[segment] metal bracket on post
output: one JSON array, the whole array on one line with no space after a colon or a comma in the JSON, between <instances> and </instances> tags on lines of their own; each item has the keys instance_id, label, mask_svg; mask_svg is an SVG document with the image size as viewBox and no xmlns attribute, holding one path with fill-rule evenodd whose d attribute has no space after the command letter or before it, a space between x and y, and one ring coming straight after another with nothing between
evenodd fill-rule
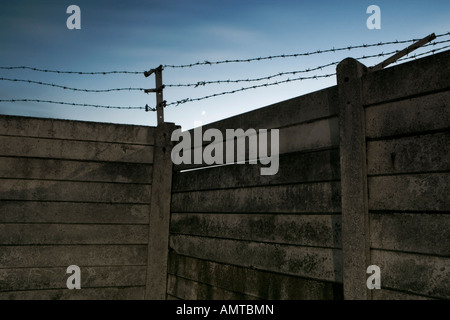
<instances>
[{"instance_id":1,"label":"metal bracket on post","mask_svg":"<svg viewBox=\"0 0 450 320\"><path fill-rule=\"evenodd\" d=\"M157 125L164 123L164 108L166 105L166 101L163 100L163 91L164 87L162 79L162 73L163 67L160 65L158 68L152 69L148 71L144 72L144 76L147 77L154 73L155 73L155 89L148 89L144 90L145 93L156 92L156 107L155 109L151 108L152 112L156 109L157 115ZM146 112L149 109L146 105Z\"/></svg>"}]
</instances>

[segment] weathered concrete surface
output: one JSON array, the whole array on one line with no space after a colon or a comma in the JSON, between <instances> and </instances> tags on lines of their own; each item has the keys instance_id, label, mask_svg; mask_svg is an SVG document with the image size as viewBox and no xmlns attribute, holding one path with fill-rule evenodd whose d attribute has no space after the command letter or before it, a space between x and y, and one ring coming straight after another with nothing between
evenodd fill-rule
<instances>
[{"instance_id":1,"label":"weathered concrete surface","mask_svg":"<svg viewBox=\"0 0 450 320\"><path fill-rule=\"evenodd\" d=\"M278 143L280 155L296 152L317 150L321 150L326 148L337 147L339 143L339 129L337 116L324 119L311 120L310 122L290 125L279 129L279 139ZM180 164L175 166L176 171L209 166L203 160L203 164L194 164L194 153L200 151L203 155L204 146L197 146L191 152L191 159L190 164ZM246 137L245 148L245 159L250 161L259 157L249 156L249 143ZM226 134L223 133L222 155L227 154ZM256 134L248 135L256 140L260 136L255 129ZM268 138L267 150L270 152L271 148L270 138ZM194 145L194 134L191 134L191 145ZM236 154L238 152L234 151L234 161L238 160ZM236 151L236 142L234 142L234 148ZM212 142L211 145L212 146L218 143ZM201 131L205 133L205 127ZM226 163L225 157L222 162ZM270 137L269 132L267 137Z\"/></svg>"},{"instance_id":2,"label":"weathered concrete surface","mask_svg":"<svg viewBox=\"0 0 450 320\"><path fill-rule=\"evenodd\" d=\"M172 192L207 190L215 189L272 185L278 185L298 183L340 180L339 155L339 149L331 149L316 152L297 153L280 156L278 174L270 176L266 175L261 175L260 168L265 165L258 164L246 165L240 164L223 166L210 169L181 172L175 172L173 178Z\"/></svg>"},{"instance_id":3,"label":"weathered concrete surface","mask_svg":"<svg viewBox=\"0 0 450 320\"><path fill-rule=\"evenodd\" d=\"M7 291L39 290L58 289L64 289L67 291L66 283L68 276L66 272L67 267L50 267L46 268L30 268L8 269L0 269L0 289ZM145 286L146 266L111 266L107 267L99 266L97 267L81 267L81 280L82 290L89 288L114 287L119 286L124 287ZM0 298L2 294L0 291Z\"/></svg>"},{"instance_id":4,"label":"weathered concrete surface","mask_svg":"<svg viewBox=\"0 0 450 320\"><path fill-rule=\"evenodd\" d=\"M141 204L145 204L149 202L145 195L151 193L152 185L103 183L62 181L8 179L0 179L0 192L2 200L26 200L84 202L124 203Z\"/></svg>"},{"instance_id":5,"label":"weathered concrete surface","mask_svg":"<svg viewBox=\"0 0 450 320\"><path fill-rule=\"evenodd\" d=\"M152 177L152 165L148 164L112 162L76 161L71 160L49 159L6 157L0 157L0 162L2 165L0 168L0 178L17 178L43 180L61 180L62 178L66 181L106 182L121 183L135 183L150 184L148 177Z\"/></svg>"},{"instance_id":6,"label":"weathered concrete surface","mask_svg":"<svg viewBox=\"0 0 450 320\"><path fill-rule=\"evenodd\" d=\"M337 213L341 211L340 202L340 186L339 182L322 182L318 183L301 184L244 188L173 193L172 198L172 212L199 212L210 213L214 212L231 213L229 212L238 213L253 212L264 213Z\"/></svg>"},{"instance_id":7,"label":"weathered concrete surface","mask_svg":"<svg viewBox=\"0 0 450 320\"><path fill-rule=\"evenodd\" d=\"M0 116L0 299L144 299L146 280L149 210L153 159L154 129L148 127L8 116ZM67 267L74 264L80 266L82 290L67 290Z\"/></svg>"},{"instance_id":8,"label":"weathered concrete surface","mask_svg":"<svg viewBox=\"0 0 450 320\"><path fill-rule=\"evenodd\" d=\"M448 128L450 121L450 91L439 92L416 97L369 107L365 109L366 121L366 134L368 138L377 138L388 137L397 135L410 134L440 130Z\"/></svg>"},{"instance_id":9,"label":"weathered concrete surface","mask_svg":"<svg viewBox=\"0 0 450 320\"><path fill-rule=\"evenodd\" d=\"M223 263L269 271L319 280L342 283L342 255L340 249L333 249L313 247L308 247L235 240L178 235L170 235L170 247L178 254Z\"/></svg>"},{"instance_id":10,"label":"weathered concrete surface","mask_svg":"<svg viewBox=\"0 0 450 320\"><path fill-rule=\"evenodd\" d=\"M262 299L289 300L303 300L307 299L316 300L342 299L342 284L320 281L253 269L238 266L207 261L179 255L173 252L170 256L169 274L173 275L167 293L184 299L188 299L192 297L191 293L196 294L200 291L199 295L208 299L226 299L226 295L209 296L208 288L222 288L227 290L227 292L233 292L250 297ZM191 282L187 284L190 290L181 290L176 284L183 279L189 279ZM209 285L197 291L191 287L193 283L203 283Z\"/></svg>"},{"instance_id":11,"label":"weathered concrete surface","mask_svg":"<svg viewBox=\"0 0 450 320\"><path fill-rule=\"evenodd\" d=\"M395 139L368 142L367 146L368 168L368 174L373 175L401 173L417 173L433 171L450 171L450 131L432 134L428 134L409 137L402 137Z\"/></svg>"},{"instance_id":12,"label":"weathered concrete surface","mask_svg":"<svg viewBox=\"0 0 450 320\"><path fill-rule=\"evenodd\" d=\"M116 144L103 142L66 140L7 136L0 136L0 154L4 156L29 157L76 160L107 161L135 163L152 163L153 159L153 147L149 146L126 144Z\"/></svg>"},{"instance_id":13,"label":"weathered concrete surface","mask_svg":"<svg viewBox=\"0 0 450 320\"><path fill-rule=\"evenodd\" d=\"M422 255L398 252L372 250L372 262L380 267L381 271L381 288L389 288L420 295L444 299L450 299L450 289L448 284L450 283L450 258L428 255Z\"/></svg>"},{"instance_id":14,"label":"weathered concrete surface","mask_svg":"<svg viewBox=\"0 0 450 320\"><path fill-rule=\"evenodd\" d=\"M337 77L339 97L340 158L341 178L342 216L342 237L344 299L366 299L370 296L366 287L366 270L370 255L369 248L369 234L367 182L365 121L362 97L362 88L361 77L368 71L365 66L353 59L344 59L337 67Z\"/></svg>"},{"instance_id":15,"label":"weathered concrete surface","mask_svg":"<svg viewBox=\"0 0 450 320\"><path fill-rule=\"evenodd\" d=\"M450 187L450 172L442 173L428 173L409 175L387 176L379 176L369 178L369 190L370 194L369 205L371 210L413 211L419 212L428 211L437 211L448 212L450 205L450 198L448 194Z\"/></svg>"},{"instance_id":16,"label":"weathered concrete surface","mask_svg":"<svg viewBox=\"0 0 450 320\"><path fill-rule=\"evenodd\" d=\"M7 223L61 223L65 224L70 223L99 224L111 223L120 224L148 224L148 204L99 203L79 203L75 204L64 202L21 201L13 200L2 200L0 203L0 210L2 213L0 216L0 222Z\"/></svg>"},{"instance_id":17,"label":"weathered concrete surface","mask_svg":"<svg viewBox=\"0 0 450 320\"><path fill-rule=\"evenodd\" d=\"M396 251L420 253L424 254L446 256L450 256L450 243L449 239L450 221L450 214L420 213L413 213L409 214L405 213L373 213L370 215L371 233L371 247Z\"/></svg>"},{"instance_id":18,"label":"weathered concrete surface","mask_svg":"<svg viewBox=\"0 0 450 320\"><path fill-rule=\"evenodd\" d=\"M270 242L280 244L286 244L312 246L334 248L341 248L341 218L339 214L333 215L309 215L294 214L290 215L270 214L220 214L214 213L208 214L204 213L200 214L192 213L172 213L170 229L171 234L182 234L231 239L246 241L253 241Z\"/></svg>"},{"instance_id":19,"label":"weathered concrete surface","mask_svg":"<svg viewBox=\"0 0 450 320\"><path fill-rule=\"evenodd\" d=\"M81 290L55 289L46 290L24 291L16 291L0 292L0 299L5 300L141 300L144 296L145 287L140 286L138 287L125 287L91 288L84 288Z\"/></svg>"},{"instance_id":20,"label":"weathered concrete surface","mask_svg":"<svg viewBox=\"0 0 450 320\"><path fill-rule=\"evenodd\" d=\"M0 118L0 135L9 136L16 136L42 138L49 138L69 140L122 143L127 144L154 145L154 127L105 123L41 118L2 115Z\"/></svg>"},{"instance_id":21,"label":"weathered concrete surface","mask_svg":"<svg viewBox=\"0 0 450 320\"><path fill-rule=\"evenodd\" d=\"M362 89L364 105L378 104L384 102L401 99L405 99L411 97L450 89L450 50L433 55L379 71L367 73L364 77L362 85Z\"/></svg>"},{"instance_id":22,"label":"weathered concrete surface","mask_svg":"<svg viewBox=\"0 0 450 320\"><path fill-rule=\"evenodd\" d=\"M155 152L153 162L152 193L145 193L151 200L149 222L149 232L148 241L147 264L146 299L157 299L162 300L166 298L167 285L167 265L169 241L170 208L173 165L171 159L171 151L174 143L170 140L172 133L177 127L172 123L163 123L158 125L155 134Z\"/></svg>"},{"instance_id":23,"label":"weathered concrete surface","mask_svg":"<svg viewBox=\"0 0 450 320\"><path fill-rule=\"evenodd\" d=\"M85 224L23 224L0 224L0 243L3 245L37 245L50 244L54 245L87 244L147 244L148 238L148 226L144 225L107 225Z\"/></svg>"},{"instance_id":24,"label":"weathered concrete surface","mask_svg":"<svg viewBox=\"0 0 450 320\"><path fill-rule=\"evenodd\" d=\"M87 246L83 245L63 245L59 246L51 245L46 245L38 246L32 245L30 246L3 246L0 252L0 258L2 268L24 268L47 267L68 267L69 265L76 264L81 267L86 266L109 266L132 265L146 265L147 259L146 255L147 249L147 245L91 245Z\"/></svg>"}]
</instances>

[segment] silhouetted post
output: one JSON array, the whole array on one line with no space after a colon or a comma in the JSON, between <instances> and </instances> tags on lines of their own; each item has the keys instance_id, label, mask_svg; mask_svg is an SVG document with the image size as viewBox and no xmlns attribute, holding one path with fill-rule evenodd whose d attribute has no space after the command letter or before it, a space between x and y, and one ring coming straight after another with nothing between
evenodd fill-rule
<instances>
[{"instance_id":1,"label":"silhouetted post","mask_svg":"<svg viewBox=\"0 0 450 320\"><path fill-rule=\"evenodd\" d=\"M163 91L164 87L162 77L162 72L163 68L161 64L158 68L152 69L148 71L144 72L144 76L147 77L154 73L155 73L155 89L145 89L144 92L147 93L156 92L156 108L151 108L146 104L146 111L152 110L157 112L157 125L164 123L164 107L166 106L166 102L163 98Z\"/></svg>"},{"instance_id":2,"label":"silhouetted post","mask_svg":"<svg viewBox=\"0 0 450 320\"><path fill-rule=\"evenodd\" d=\"M371 297L366 285L367 276L366 269L370 264L368 205L366 154L365 123L364 111L362 99L361 76L368 71L366 67L354 59L348 58L339 63L337 67L337 78L339 97L340 154L341 178L342 220L343 273L343 279L344 299L359 300L365 300Z\"/></svg>"},{"instance_id":3,"label":"silhouetted post","mask_svg":"<svg viewBox=\"0 0 450 320\"><path fill-rule=\"evenodd\" d=\"M164 108L163 91L162 70L162 66L160 66L156 69L155 74L156 93L157 103L157 107L156 105L157 113L157 120L158 126L160 123L164 123Z\"/></svg>"}]
</instances>

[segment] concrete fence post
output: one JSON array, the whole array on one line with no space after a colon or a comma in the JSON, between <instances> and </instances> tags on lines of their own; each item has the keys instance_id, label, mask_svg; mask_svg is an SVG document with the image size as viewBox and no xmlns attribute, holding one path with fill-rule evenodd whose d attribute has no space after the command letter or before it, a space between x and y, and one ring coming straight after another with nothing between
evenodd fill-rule
<instances>
[{"instance_id":1,"label":"concrete fence post","mask_svg":"<svg viewBox=\"0 0 450 320\"><path fill-rule=\"evenodd\" d=\"M166 299L167 270L169 238L170 212L172 177L172 172L173 166L171 158L171 153L173 146L171 139L171 134L177 127L172 123L162 123L158 125L155 134L155 139L151 195L151 199L149 221L149 233L147 263L147 270L145 298L151 300L162 300Z\"/></svg>"},{"instance_id":2,"label":"concrete fence post","mask_svg":"<svg viewBox=\"0 0 450 320\"><path fill-rule=\"evenodd\" d=\"M344 299L351 300L363 300L370 299L371 295L366 286L367 277L366 270L370 263L370 248L368 206L368 196L366 158L365 119L362 97L361 77L368 70L365 66L354 59L348 58L339 63L337 67L337 79L339 98L340 153L341 179L342 221L343 273L343 279Z\"/></svg>"}]
</instances>

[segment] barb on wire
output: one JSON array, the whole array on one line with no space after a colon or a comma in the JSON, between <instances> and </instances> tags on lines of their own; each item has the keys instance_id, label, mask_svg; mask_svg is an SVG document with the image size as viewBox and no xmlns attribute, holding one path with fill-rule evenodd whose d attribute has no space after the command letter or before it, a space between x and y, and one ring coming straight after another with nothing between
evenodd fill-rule
<instances>
[{"instance_id":1,"label":"barb on wire","mask_svg":"<svg viewBox=\"0 0 450 320\"><path fill-rule=\"evenodd\" d=\"M145 107L127 106L129 107L121 106L99 105L94 104L74 103L58 101L47 100L33 99L0 99L0 102L10 102L14 103L19 102L26 102L47 103L53 104L68 105L72 106L93 107L98 108L115 109L145 109Z\"/></svg>"},{"instance_id":2,"label":"barb on wire","mask_svg":"<svg viewBox=\"0 0 450 320\"><path fill-rule=\"evenodd\" d=\"M84 89L69 87L61 85L30 80L6 78L0 77L0 81L21 82L41 85L64 89L67 90L83 92L97 92L95 93L103 92L124 91L143 91L146 89L142 88L123 88L101 89Z\"/></svg>"},{"instance_id":3,"label":"barb on wire","mask_svg":"<svg viewBox=\"0 0 450 320\"><path fill-rule=\"evenodd\" d=\"M34 67L24 66L10 66L8 67L4 66L0 66L0 69L5 70L13 70L18 69L29 70L33 71L49 73L66 74L90 75L100 75L121 74L142 74L145 72L141 71L103 71L93 72L71 71L65 71L57 70L43 69Z\"/></svg>"},{"instance_id":4,"label":"barb on wire","mask_svg":"<svg viewBox=\"0 0 450 320\"><path fill-rule=\"evenodd\" d=\"M366 44L351 46L312 51L308 52L291 54L284 54L261 57L244 59L233 59L214 61L206 61L193 63L189 64L175 65L163 65L164 68L189 68L197 66L208 65L214 65L230 63L240 63L257 61L277 59L278 58L293 58L303 56L307 56L325 53L341 51L349 51L355 49L375 47L395 44L399 44L419 41L421 39L411 39L407 40L382 42L371 44ZM437 35L435 38L450 35L450 32Z\"/></svg>"}]
</instances>

